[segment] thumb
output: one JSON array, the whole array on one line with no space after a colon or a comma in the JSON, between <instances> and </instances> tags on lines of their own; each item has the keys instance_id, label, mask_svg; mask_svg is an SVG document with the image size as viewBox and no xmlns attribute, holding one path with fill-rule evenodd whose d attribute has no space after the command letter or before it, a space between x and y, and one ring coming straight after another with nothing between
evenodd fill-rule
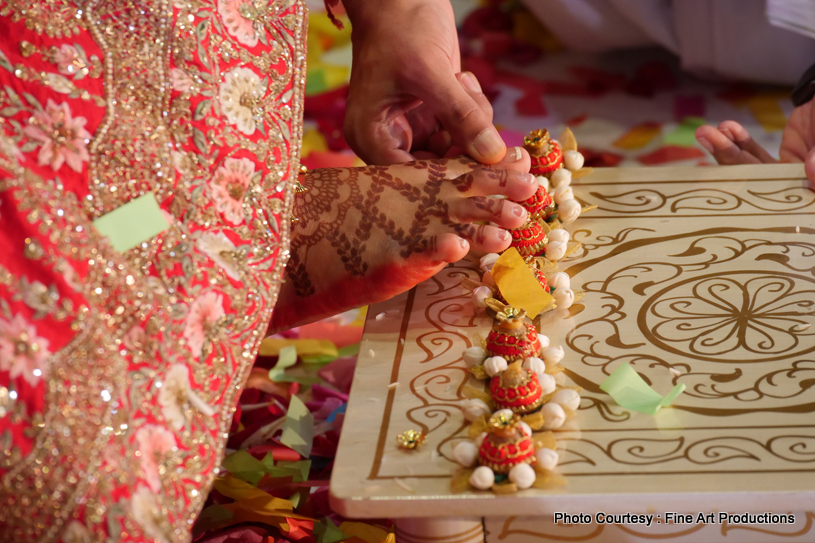
<instances>
[{"instance_id":1,"label":"thumb","mask_svg":"<svg viewBox=\"0 0 815 543\"><path fill-rule=\"evenodd\" d=\"M810 188L815 190L815 146L807 154L805 160L805 169L808 180L809 178Z\"/></svg>"},{"instance_id":2,"label":"thumb","mask_svg":"<svg viewBox=\"0 0 815 543\"><path fill-rule=\"evenodd\" d=\"M484 96L477 81L472 74L463 75L461 83L451 71L425 78L420 84L422 88L417 94L450 134L453 141L475 160L485 164L494 164L502 159L506 151L506 146L492 123L492 115L469 94L468 90L476 96ZM469 86L466 91L463 85Z\"/></svg>"}]
</instances>

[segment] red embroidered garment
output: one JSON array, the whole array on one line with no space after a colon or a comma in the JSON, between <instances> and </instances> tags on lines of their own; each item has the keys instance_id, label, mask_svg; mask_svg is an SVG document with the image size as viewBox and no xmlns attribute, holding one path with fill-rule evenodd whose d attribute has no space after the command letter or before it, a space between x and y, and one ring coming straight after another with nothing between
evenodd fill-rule
<instances>
[{"instance_id":1,"label":"red embroidered garment","mask_svg":"<svg viewBox=\"0 0 815 543\"><path fill-rule=\"evenodd\" d=\"M269 321L286 261L293 192L291 188L298 165L305 66L305 9L298 0L278 0L263 4L246 0L32 0L0 0L0 419L0 541L186 541L219 464L233 409ZM151 191L171 228L121 254L93 229L92 221Z\"/></svg>"}]
</instances>

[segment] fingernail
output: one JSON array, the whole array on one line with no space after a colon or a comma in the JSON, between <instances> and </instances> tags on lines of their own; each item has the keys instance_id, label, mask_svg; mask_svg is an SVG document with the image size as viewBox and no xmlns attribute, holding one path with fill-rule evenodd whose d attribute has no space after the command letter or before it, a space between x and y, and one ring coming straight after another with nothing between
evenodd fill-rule
<instances>
[{"instance_id":1,"label":"fingernail","mask_svg":"<svg viewBox=\"0 0 815 543\"><path fill-rule=\"evenodd\" d=\"M523 156L520 147L512 147L507 153L507 162L516 162L520 160Z\"/></svg>"},{"instance_id":2,"label":"fingernail","mask_svg":"<svg viewBox=\"0 0 815 543\"><path fill-rule=\"evenodd\" d=\"M498 236L500 240L504 241L510 238L510 234L509 231L505 230L501 230Z\"/></svg>"},{"instance_id":3,"label":"fingernail","mask_svg":"<svg viewBox=\"0 0 815 543\"><path fill-rule=\"evenodd\" d=\"M525 215L526 211L522 206L518 205L514 205L513 208L512 213L517 217L521 217Z\"/></svg>"},{"instance_id":4,"label":"fingernail","mask_svg":"<svg viewBox=\"0 0 815 543\"><path fill-rule=\"evenodd\" d=\"M709 140L705 138L699 137L701 138L697 138L698 143L704 147L708 152L713 153L713 146Z\"/></svg>"},{"instance_id":5,"label":"fingernail","mask_svg":"<svg viewBox=\"0 0 815 543\"><path fill-rule=\"evenodd\" d=\"M736 141L734 136L730 129L724 128L719 130L730 140L734 143Z\"/></svg>"},{"instance_id":6,"label":"fingernail","mask_svg":"<svg viewBox=\"0 0 815 543\"><path fill-rule=\"evenodd\" d=\"M481 93L482 91L481 87L476 77L472 73L468 72L463 72L461 75L461 81L464 87L469 91L473 93Z\"/></svg>"},{"instance_id":7,"label":"fingernail","mask_svg":"<svg viewBox=\"0 0 815 543\"><path fill-rule=\"evenodd\" d=\"M504 148L504 142L494 128L488 128L483 131L477 136L473 142L474 149L479 156L474 158L481 158L481 159L493 156L501 152Z\"/></svg>"},{"instance_id":8,"label":"fingernail","mask_svg":"<svg viewBox=\"0 0 815 543\"><path fill-rule=\"evenodd\" d=\"M459 238L460 246L461 244L462 249L467 249L469 246L469 244L467 240L463 238Z\"/></svg>"}]
</instances>

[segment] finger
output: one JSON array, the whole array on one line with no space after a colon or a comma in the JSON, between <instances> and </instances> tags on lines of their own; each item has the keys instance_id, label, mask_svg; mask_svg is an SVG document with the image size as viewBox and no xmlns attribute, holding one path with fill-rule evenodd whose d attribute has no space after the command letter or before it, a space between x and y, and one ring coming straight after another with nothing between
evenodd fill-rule
<instances>
[{"instance_id":1,"label":"finger","mask_svg":"<svg viewBox=\"0 0 815 543\"><path fill-rule=\"evenodd\" d=\"M521 201L528 199L537 191L538 185L536 178L532 174L511 170L478 168L453 179L450 183L460 192L464 193L467 197L479 196L503 195L512 200Z\"/></svg>"},{"instance_id":2,"label":"finger","mask_svg":"<svg viewBox=\"0 0 815 543\"><path fill-rule=\"evenodd\" d=\"M757 157L742 149L733 141L718 129L711 126L706 125L698 128L695 133L698 143L711 153L717 162L722 165L745 164L754 164L762 162Z\"/></svg>"},{"instance_id":3,"label":"finger","mask_svg":"<svg viewBox=\"0 0 815 543\"><path fill-rule=\"evenodd\" d=\"M488 225L458 224L451 226L461 237L469 241L472 250L487 252L500 253L509 247L511 240L511 236L508 230Z\"/></svg>"},{"instance_id":4,"label":"finger","mask_svg":"<svg viewBox=\"0 0 815 543\"><path fill-rule=\"evenodd\" d=\"M484 111L453 74L432 72L429 78L427 73L423 73L421 79L414 82L418 89L417 93L449 132L454 143L464 149L467 154L479 162L486 164L494 164L501 160L505 154L506 146L492 123L491 115Z\"/></svg>"},{"instance_id":5,"label":"finger","mask_svg":"<svg viewBox=\"0 0 815 543\"><path fill-rule=\"evenodd\" d=\"M452 146L453 145L452 138L447 130L439 130L430 136L427 140L427 150L436 154L439 156L445 156Z\"/></svg>"},{"instance_id":6,"label":"finger","mask_svg":"<svg viewBox=\"0 0 815 543\"><path fill-rule=\"evenodd\" d=\"M723 133L737 145L742 150L756 157L763 163L774 163L778 161L775 158L753 139L744 127L735 121L723 121L718 128Z\"/></svg>"},{"instance_id":7,"label":"finger","mask_svg":"<svg viewBox=\"0 0 815 543\"><path fill-rule=\"evenodd\" d=\"M810 188L815 190L815 148L813 148L808 153L804 162L805 164L805 170L810 183Z\"/></svg>"},{"instance_id":8,"label":"finger","mask_svg":"<svg viewBox=\"0 0 815 543\"><path fill-rule=\"evenodd\" d=\"M352 116L350 107L343 128L345 138L349 145L366 164L373 165L384 165L401 163L413 161L414 157L409 152L412 142L412 133L411 128L404 116L398 116L392 119L388 119L382 114L375 114L364 108L354 108Z\"/></svg>"},{"instance_id":9,"label":"finger","mask_svg":"<svg viewBox=\"0 0 815 543\"><path fill-rule=\"evenodd\" d=\"M493 107L484 93L476 76L471 72L460 72L456 77L469 95L484 112L487 113L491 121L494 117L494 112Z\"/></svg>"}]
</instances>

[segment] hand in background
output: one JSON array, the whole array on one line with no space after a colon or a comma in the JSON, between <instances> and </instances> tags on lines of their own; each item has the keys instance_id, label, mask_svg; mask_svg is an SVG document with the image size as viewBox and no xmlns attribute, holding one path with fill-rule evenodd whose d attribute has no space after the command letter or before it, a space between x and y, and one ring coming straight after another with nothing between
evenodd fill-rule
<instances>
[{"instance_id":1,"label":"hand in background","mask_svg":"<svg viewBox=\"0 0 815 543\"><path fill-rule=\"evenodd\" d=\"M711 153L719 164L775 163L779 161L772 157L765 149L755 142L746 130L736 121L724 121L716 128L706 125L697 129L696 134L697 141ZM811 185L815 189L815 107L811 101L794 109L784 130L779 152L780 162L790 163L803 162Z\"/></svg>"},{"instance_id":2,"label":"hand in background","mask_svg":"<svg viewBox=\"0 0 815 543\"><path fill-rule=\"evenodd\" d=\"M445 156L454 145L477 161L486 164L495 164L503 158L506 148L492 122L492 109L475 76L467 72L461 73L458 38L452 8L448 0L344 0L345 8L352 23L353 61L344 130L346 139L355 152L369 164L387 164Z\"/></svg>"}]
</instances>

